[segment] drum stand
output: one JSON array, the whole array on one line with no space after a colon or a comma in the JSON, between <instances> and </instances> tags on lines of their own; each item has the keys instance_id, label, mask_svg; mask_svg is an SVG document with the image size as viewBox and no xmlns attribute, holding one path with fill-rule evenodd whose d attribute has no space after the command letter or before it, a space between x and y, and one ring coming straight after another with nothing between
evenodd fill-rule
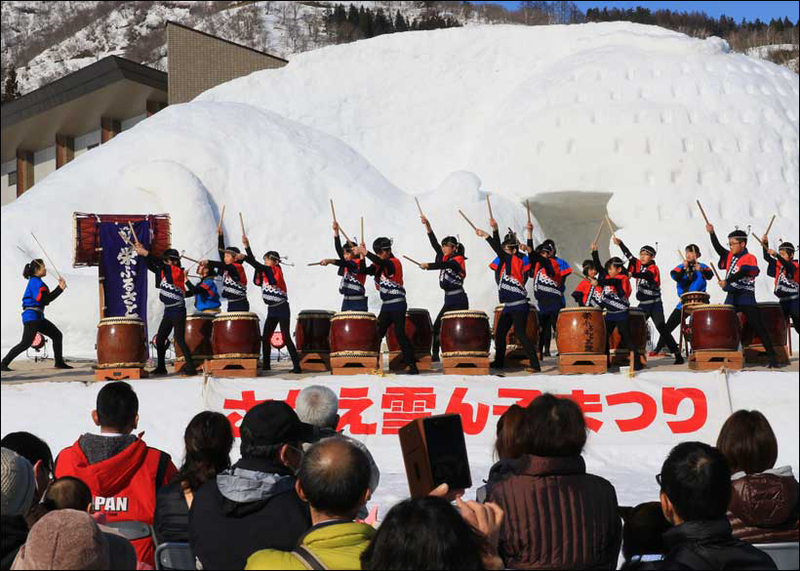
<instances>
[{"instance_id":1,"label":"drum stand","mask_svg":"<svg viewBox=\"0 0 800 571\"><path fill-rule=\"evenodd\" d=\"M559 354L558 359L559 372L562 374L605 374L608 370L608 357L604 354Z\"/></svg>"},{"instance_id":2,"label":"drum stand","mask_svg":"<svg viewBox=\"0 0 800 571\"><path fill-rule=\"evenodd\" d=\"M456 353L450 354L442 354L441 360L444 375L490 375L490 367L488 354L479 353L471 354L468 351L463 354Z\"/></svg>"},{"instance_id":3,"label":"drum stand","mask_svg":"<svg viewBox=\"0 0 800 571\"><path fill-rule=\"evenodd\" d=\"M401 351L391 351L389 354L389 369L392 371L403 371L408 366L404 360ZM430 353L416 352L415 357L417 366L419 371L432 371L432 357Z\"/></svg>"},{"instance_id":4,"label":"drum stand","mask_svg":"<svg viewBox=\"0 0 800 571\"><path fill-rule=\"evenodd\" d=\"M752 364L766 365L769 361L766 351L763 345L754 345L743 348L744 358L745 363ZM775 345L774 349L776 357L776 361L781 364L789 364L790 360L789 352L786 346Z\"/></svg>"},{"instance_id":5,"label":"drum stand","mask_svg":"<svg viewBox=\"0 0 800 571\"><path fill-rule=\"evenodd\" d=\"M101 381L135 380L144 378L148 378L149 375L147 370L142 367L123 367L119 368L113 368L95 369L95 381Z\"/></svg>"},{"instance_id":6,"label":"drum stand","mask_svg":"<svg viewBox=\"0 0 800 571\"><path fill-rule=\"evenodd\" d=\"M341 352L330 356L330 365L332 375L376 374L376 372L382 373L383 367L383 361L381 352L374 355L356 352Z\"/></svg>"},{"instance_id":7,"label":"drum stand","mask_svg":"<svg viewBox=\"0 0 800 571\"><path fill-rule=\"evenodd\" d=\"M206 361L208 371L211 376L220 377L226 377L245 378L258 376L258 357L254 358L224 358L218 359L216 358Z\"/></svg>"},{"instance_id":8,"label":"drum stand","mask_svg":"<svg viewBox=\"0 0 800 571\"><path fill-rule=\"evenodd\" d=\"M327 352L306 352L300 351L298 352L301 369L304 371L323 372L331 370L331 363L330 354Z\"/></svg>"},{"instance_id":9,"label":"drum stand","mask_svg":"<svg viewBox=\"0 0 800 571\"><path fill-rule=\"evenodd\" d=\"M744 356L742 351L693 351L689 356L688 364L691 370L716 370L720 369L737 370L742 370L744 363Z\"/></svg>"}]
</instances>

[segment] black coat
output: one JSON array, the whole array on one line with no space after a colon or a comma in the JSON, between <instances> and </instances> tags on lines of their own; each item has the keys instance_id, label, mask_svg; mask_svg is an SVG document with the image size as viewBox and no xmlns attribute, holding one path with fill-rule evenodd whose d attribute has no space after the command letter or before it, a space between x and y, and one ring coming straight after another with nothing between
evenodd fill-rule
<instances>
[{"instance_id":1,"label":"black coat","mask_svg":"<svg viewBox=\"0 0 800 571\"><path fill-rule=\"evenodd\" d=\"M767 570L776 569L775 563L766 553L732 536L732 529L727 518L712 520L703 520L687 522L672 528L664 533L663 537L667 553L663 561L641 565L640 569L699 570L729 569L746 570Z\"/></svg>"},{"instance_id":2,"label":"black coat","mask_svg":"<svg viewBox=\"0 0 800 571\"><path fill-rule=\"evenodd\" d=\"M3 571L10 569L13 562L21 546L26 542L28 533L28 526L23 516L2 516L0 523L2 539L2 564L0 567Z\"/></svg>"},{"instance_id":3,"label":"black coat","mask_svg":"<svg viewBox=\"0 0 800 571\"><path fill-rule=\"evenodd\" d=\"M189 511L183 491L181 482L176 481L162 487L157 494L153 526L155 535L158 543L175 542L189 542Z\"/></svg>"},{"instance_id":4,"label":"black coat","mask_svg":"<svg viewBox=\"0 0 800 571\"><path fill-rule=\"evenodd\" d=\"M308 506L300 500L294 488L296 480L291 471L282 465L266 460L247 458L239 461L230 469L219 474L216 479L205 483L195 494L189 514L189 541L194 554L206 569L243 569L249 556L261 549L294 550L301 536L312 526Z\"/></svg>"}]
</instances>

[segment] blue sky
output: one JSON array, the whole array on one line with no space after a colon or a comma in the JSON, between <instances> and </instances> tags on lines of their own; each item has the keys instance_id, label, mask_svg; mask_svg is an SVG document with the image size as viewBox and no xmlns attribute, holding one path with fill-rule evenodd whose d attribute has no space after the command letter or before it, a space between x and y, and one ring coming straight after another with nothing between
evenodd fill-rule
<instances>
[{"instance_id":1,"label":"blue sky","mask_svg":"<svg viewBox=\"0 0 800 571\"><path fill-rule=\"evenodd\" d=\"M596 7L612 7L627 8L641 5L652 10L663 9L682 11L704 11L711 16L718 17L722 14L733 17L739 22L743 17L753 21L757 18L767 22L773 18L783 18L787 15L792 22L797 22L800 9L800 2L794 1L694 1L646 1L642 2L618 1L599 2L595 1L575 1L580 9L584 11L589 8ZM492 3L505 5L510 9L516 9L520 3L511 1L507 2L497 1Z\"/></svg>"}]
</instances>

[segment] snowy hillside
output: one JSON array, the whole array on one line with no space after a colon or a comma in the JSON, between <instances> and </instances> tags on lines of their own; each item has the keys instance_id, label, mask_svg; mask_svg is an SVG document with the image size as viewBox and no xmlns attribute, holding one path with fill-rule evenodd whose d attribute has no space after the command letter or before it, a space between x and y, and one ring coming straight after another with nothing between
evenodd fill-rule
<instances>
[{"instance_id":1,"label":"snowy hillside","mask_svg":"<svg viewBox=\"0 0 800 571\"><path fill-rule=\"evenodd\" d=\"M35 231L72 287L47 313L65 329L66 353L93 355L97 310L95 269L67 270L71 261L70 214L74 211L171 213L175 247L197 255L213 247L216 214L227 204L226 232L230 241L240 243L236 211L243 211L255 250L277 249L299 265L286 271L292 309L338 308L337 279L332 268L307 268L304 263L332 255L328 198L335 198L344 230L357 233L359 216L365 215L368 242L380 233L396 238L396 253L427 260L431 254L411 195L418 195L439 236L461 233L469 257L466 287L474 307L490 311L497 300L486 247L457 215L458 207L486 227L485 190L500 195L492 203L501 226L522 229L526 213L520 201L530 199L540 233L557 239L560 255L577 264L588 255L588 246L606 210L631 248L658 241L663 271L677 262L676 248L695 241L712 260L710 244L694 201L700 199L722 235L737 225L761 233L774 213L778 215L771 237L798 241L798 76L774 64L729 53L721 39L697 40L659 28L617 23L543 27L491 26L396 34L299 55L283 69L259 72L211 90L192 103L173 106L47 177L19 200L2 209L2 347L17 342L24 251L37 254L28 230ZM442 301L435 274L405 265L410 305L436 311ZM759 299L772 300L771 279L759 279ZM257 290L250 287L251 304L263 311ZM675 303L674 288L665 287L665 306ZM603 236L602 255L609 255L607 231Z\"/></svg>"}]
</instances>

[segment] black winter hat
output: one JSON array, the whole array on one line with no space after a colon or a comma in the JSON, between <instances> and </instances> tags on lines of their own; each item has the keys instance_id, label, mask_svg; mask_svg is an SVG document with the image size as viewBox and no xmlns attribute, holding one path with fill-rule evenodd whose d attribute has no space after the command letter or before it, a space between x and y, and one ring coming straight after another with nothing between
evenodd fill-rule
<instances>
[{"instance_id":1,"label":"black winter hat","mask_svg":"<svg viewBox=\"0 0 800 571\"><path fill-rule=\"evenodd\" d=\"M648 254L654 257L656 256L656 250L652 246L646 245L640 249L640 253L643 252Z\"/></svg>"},{"instance_id":2,"label":"black winter hat","mask_svg":"<svg viewBox=\"0 0 800 571\"><path fill-rule=\"evenodd\" d=\"M307 442L312 442L315 438L315 431L312 425L301 422L293 409L285 401L270 400L258 404L247 412L240 426L240 432L243 448L249 448Z\"/></svg>"},{"instance_id":3,"label":"black winter hat","mask_svg":"<svg viewBox=\"0 0 800 571\"><path fill-rule=\"evenodd\" d=\"M793 244L789 242L785 242L781 243L778 250L781 251L786 251L790 253L790 255L794 255L795 251L795 248Z\"/></svg>"},{"instance_id":4,"label":"black winter hat","mask_svg":"<svg viewBox=\"0 0 800 571\"><path fill-rule=\"evenodd\" d=\"M380 237L375 239L373 243L373 251L378 252L389 250L391 250L392 246L392 239L385 237Z\"/></svg>"},{"instance_id":5,"label":"black winter hat","mask_svg":"<svg viewBox=\"0 0 800 571\"><path fill-rule=\"evenodd\" d=\"M170 248L163 251L162 259L180 260L181 256L179 252L176 249Z\"/></svg>"},{"instance_id":6,"label":"black winter hat","mask_svg":"<svg viewBox=\"0 0 800 571\"><path fill-rule=\"evenodd\" d=\"M281 258L280 254L276 251L269 251L264 254L264 258L269 258L277 262L281 262Z\"/></svg>"},{"instance_id":7,"label":"black winter hat","mask_svg":"<svg viewBox=\"0 0 800 571\"><path fill-rule=\"evenodd\" d=\"M234 246L229 246L223 251L239 255L241 252L239 248Z\"/></svg>"},{"instance_id":8,"label":"black winter hat","mask_svg":"<svg viewBox=\"0 0 800 571\"><path fill-rule=\"evenodd\" d=\"M502 246L511 246L518 247L519 242L517 236L513 231L509 231L505 236L502 242Z\"/></svg>"},{"instance_id":9,"label":"black winter hat","mask_svg":"<svg viewBox=\"0 0 800 571\"><path fill-rule=\"evenodd\" d=\"M551 251L554 256L557 252L557 248L555 242L551 239L547 239L542 243L542 247L546 245L551 247Z\"/></svg>"},{"instance_id":10,"label":"black winter hat","mask_svg":"<svg viewBox=\"0 0 800 571\"><path fill-rule=\"evenodd\" d=\"M456 237L452 236L446 236L441 242L442 247L443 246L448 245L450 246L457 247L459 243Z\"/></svg>"},{"instance_id":11,"label":"black winter hat","mask_svg":"<svg viewBox=\"0 0 800 571\"><path fill-rule=\"evenodd\" d=\"M737 229L728 234L728 238L734 238L739 239L745 241L747 240L747 234L745 231Z\"/></svg>"}]
</instances>

